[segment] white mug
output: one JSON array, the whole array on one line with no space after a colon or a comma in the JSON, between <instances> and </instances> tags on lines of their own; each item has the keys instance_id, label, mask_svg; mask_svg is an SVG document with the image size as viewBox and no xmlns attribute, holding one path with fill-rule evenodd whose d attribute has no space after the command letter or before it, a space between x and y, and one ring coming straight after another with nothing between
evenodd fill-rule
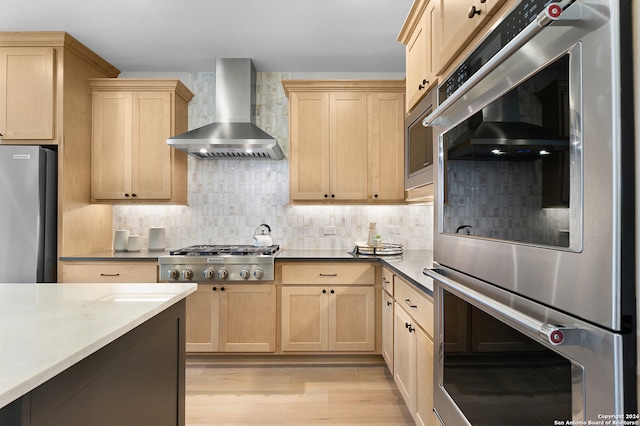
<instances>
[{"instance_id":1,"label":"white mug","mask_svg":"<svg viewBox=\"0 0 640 426\"><path fill-rule=\"evenodd\" d=\"M130 235L128 239L127 246L126 250L129 252L136 252L140 250L142 245L142 239L140 235Z\"/></svg>"},{"instance_id":2,"label":"white mug","mask_svg":"<svg viewBox=\"0 0 640 426\"><path fill-rule=\"evenodd\" d=\"M116 230L114 235L113 246L114 251L126 251L127 249L128 239L130 234L130 230Z\"/></svg>"},{"instance_id":3,"label":"white mug","mask_svg":"<svg viewBox=\"0 0 640 426\"><path fill-rule=\"evenodd\" d=\"M148 235L148 249L151 251L160 250L164 250L166 247L166 233L165 228L159 227L154 228L149 228Z\"/></svg>"}]
</instances>

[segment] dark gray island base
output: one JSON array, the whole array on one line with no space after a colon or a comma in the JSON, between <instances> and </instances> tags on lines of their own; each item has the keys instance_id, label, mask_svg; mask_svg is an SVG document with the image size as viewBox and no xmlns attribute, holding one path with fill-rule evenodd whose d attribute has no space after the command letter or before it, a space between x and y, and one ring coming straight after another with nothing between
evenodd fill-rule
<instances>
[{"instance_id":1,"label":"dark gray island base","mask_svg":"<svg viewBox=\"0 0 640 426\"><path fill-rule=\"evenodd\" d=\"M0 425L44 425L69 426L106 425L110 426L175 425L183 426L185 422L185 300L183 299L62 372L0 410Z\"/></svg>"}]
</instances>

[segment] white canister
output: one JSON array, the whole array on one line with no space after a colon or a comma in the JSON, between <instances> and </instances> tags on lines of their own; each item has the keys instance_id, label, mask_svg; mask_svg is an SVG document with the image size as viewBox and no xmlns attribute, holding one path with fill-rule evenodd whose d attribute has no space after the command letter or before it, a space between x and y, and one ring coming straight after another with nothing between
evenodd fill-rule
<instances>
[{"instance_id":1,"label":"white canister","mask_svg":"<svg viewBox=\"0 0 640 426\"><path fill-rule=\"evenodd\" d=\"M113 246L114 251L126 251L127 249L128 239L130 234L130 230L116 230L114 235Z\"/></svg>"},{"instance_id":2,"label":"white canister","mask_svg":"<svg viewBox=\"0 0 640 426\"><path fill-rule=\"evenodd\" d=\"M127 248L125 249L129 252L135 252L140 251L140 250L142 246L142 239L140 235L130 235L128 239Z\"/></svg>"},{"instance_id":3,"label":"white canister","mask_svg":"<svg viewBox=\"0 0 640 426\"><path fill-rule=\"evenodd\" d=\"M149 228L148 235L148 250L153 251L165 250L166 246L166 233L165 228L159 227L155 227L153 228Z\"/></svg>"}]
</instances>

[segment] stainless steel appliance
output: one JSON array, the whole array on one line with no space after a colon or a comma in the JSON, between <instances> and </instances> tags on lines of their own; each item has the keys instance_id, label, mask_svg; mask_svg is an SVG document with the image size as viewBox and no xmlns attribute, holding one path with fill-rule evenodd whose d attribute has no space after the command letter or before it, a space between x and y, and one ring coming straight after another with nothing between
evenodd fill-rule
<instances>
[{"instance_id":1,"label":"stainless steel appliance","mask_svg":"<svg viewBox=\"0 0 640 426\"><path fill-rule=\"evenodd\" d=\"M407 190L433 182L434 154L433 133L431 129L422 125L422 120L432 112L436 105L437 97L437 90L431 89L420 102L407 116L405 120L405 188Z\"/></svg>"},{"instance_id":2,"label":"stainless steel appliance","mask_svg":"<svg viewBox=\"0 0 640 426\"><path fill-rule=\"evenodd\" d=\"M0 282L12 283L56 282L57 246L57 155L55 151L37 146L22 146L2 145L0 149L0 194L2 198L0 205Z\"/></svg>"},{"instance_id":3,"label":"stainless steel appliance","mask_svg":"<svg viewBox=\"0 0 640 426\"><path fill-rule=\"evenodd\" d=\"M197 159L236 158L267 159L279 160L284 158L284 154L276 139L255 125L256 117L256 71L251 60L247 58L217 58L216 63L216 121L209 124L169 138L167 142L170 146L183 151Z\"/></svg>"},{"instance_id":4,"label":"stainless steel appliance","mask_svg":"<svg viewBox=\"0 0 640 426\"><path fill-rule=\"evenodd\" d=\"M162 256L158 258L160 269L160 279L173 282L182 281L203 282L221 282L272 281L274 277L274 258L280 251L280 247L276 245L259 247L247 245L197 245L176 250L172 250L169 255Z\"/></svg>"},{"instance_id":5,"label":"stainless steel appliance","mask_svg":"<svg viewBox=\"0 0 640 426\"><path fill-rule=\"evenodd\" d=\"M629 3L610 0L549 2L545 0L524 0L516 2L479 45L439 87L439 106L422 121L434 130L437 153L434 252L437 269L424 271L434 279L435 314L437 319L435 408L444 425L513 424L498 417L494 397L506 402L525 394L524 386L513 386L514 380L554 384L531 394L530 406L541 402L540 394L552 395L558 410L541 412L520 408L521 424L551 424L555 421L599 421L605 416L637 415L635 316L635 208L631 48L627 42L631 29ZM551 369L544 371L537 361L548 358ZM520 375L527 369L538 372L534 377ZM486 371L493 371L495 379L487 380ZM506 381L498 372L513 375ZM495 371L484 368L489 365L501 367Z\"/></svg>"}]
</instances>

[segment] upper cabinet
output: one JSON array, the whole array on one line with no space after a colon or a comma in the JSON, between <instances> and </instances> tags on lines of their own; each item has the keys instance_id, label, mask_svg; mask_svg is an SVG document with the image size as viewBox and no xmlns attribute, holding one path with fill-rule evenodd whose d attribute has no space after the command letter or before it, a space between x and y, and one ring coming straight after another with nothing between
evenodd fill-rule
<instances>
[{"instance_id":1,"label":"upper cabinet","mask_svg":"<svg viewBox=\"0 0 640 426\"><path fill-rule=\"evenodd\" d=\"M306 202L358 202L362 203L391 202L402 202L404 198L403 177L404 135L403 131L404 113L404 81L313 81L289 80L283 82L289 101L290 135L290 200L295 203Z\"/></svg>"},{"instance_id":2,"label":"upper cabinet","mask_svg":"<svg viewBox=\"0 0 640 426\"><path fill-rule=\"evenodd\" d=\"M91 79L90 83L93 91L92 174L92 199L97 202L120 203L160 203L187 204L187 155L169 147L166 142L167 138L186 131L188 116L187 105L193 95L178 79Z\"/></svg>"},{"instance_id":3,"label":"upper cabinet","mask_svg":"<svg viewBox=\"0 0 640 426\"><path fill-rule=\"evenodd\" d=\"M416 0L411 9L399 34L398 39L406 48L406 110L410 111L428 91L432 87L437 84L437 74L439 67L439 59L441 42L439 38L440 14L440 0Z\"/></svg>"},{"instance_id":4,"label":"upper cabinet","mask_svg":"<svg viewBox=\"0 0 640 426\"><path fill-rule=\"evenodd\" d=\"M439 28L441 41L441 47L439 59L439 65L437 71L440 72L452 62L471 40L485 25L491 16L493 15L506 0L431 0L439 3L440 24Z\"/></svg>"},{"instance_id":5,"label":"upper cabinet","mask_svg":"<svg viewBox=\"0 0 640 426\"><path fill-rule=\"evenodd\" d=\"M56 115L55 102L56 85L55 76L55 51L53 47L0 47L0 109L0 137L3 142L19 143L23 142L42 141L49 143L57 142L54 124Z\"/></svg>"}]
</instances>

